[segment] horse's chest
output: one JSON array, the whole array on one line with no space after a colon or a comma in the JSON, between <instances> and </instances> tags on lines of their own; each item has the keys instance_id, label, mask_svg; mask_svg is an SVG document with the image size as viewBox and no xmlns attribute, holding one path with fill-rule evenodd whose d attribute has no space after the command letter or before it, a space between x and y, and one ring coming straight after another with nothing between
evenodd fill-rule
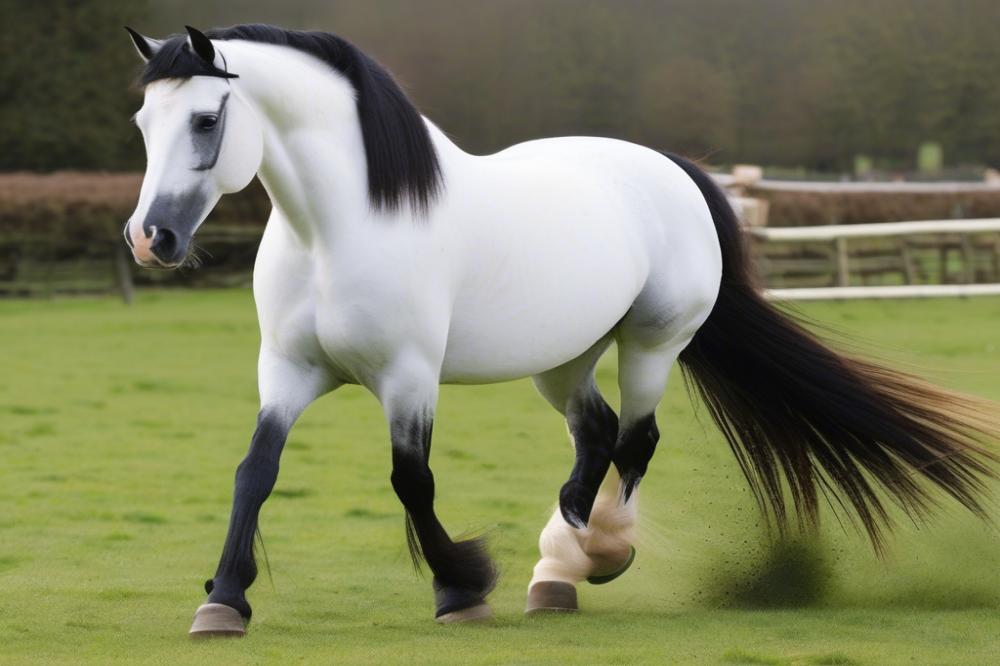
<instances>
[{"instance_id":1,"label":"horse's chest","mask_svg":"<svg viewBox=\"0 0 1000 666\"><path fill-rule=\"evenodd\" d=\"M347 288L331 288L323 291L317 300L315 318L315 336L330 365L342 381L370 385L400 350L432 337L427 334L427 311L418 301L383 283L372 282L361 285L354 284Z\"/></svg>"},{"instance_id":2,"label":"horse's chest","mask_svg":"<svg viewBox=\"0 0 1000 666\"><path fill-rule=\"evenodd\" d=\"M340 379L354 383L363 383L371 368L382 354L376 315L370 308L346 306L333 303L326 304L320 303L316 315L316 337L330 364L343 375Z\"/></svg>"}]
</instances>

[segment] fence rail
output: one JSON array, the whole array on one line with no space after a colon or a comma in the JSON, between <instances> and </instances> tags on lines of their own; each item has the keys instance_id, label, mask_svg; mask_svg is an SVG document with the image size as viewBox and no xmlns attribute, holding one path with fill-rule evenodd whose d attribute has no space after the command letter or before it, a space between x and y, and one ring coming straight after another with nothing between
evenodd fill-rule
<instances>
[{"instance_id":1,"label":"fence rail","mask_svg":"<svg viewBox=\"0 0 1000 666\"><path fill-rule=\"evenodd\" d=\"M1000 183L992 181L962 182L846 182L782 181L762 179L751 183L754 189L760 191L788 192L841 193L880 193L903 194L956 194L986 192L1000 192ZM731 181L725 186L732 186Z\"/></svg>"},{"instance_id":2,"label":"fence rail","mask_svg":"<svg viewBox=\"0 0 1000 666\"><path fill-rule=\"evenodd\" d=\"M753 227L746 230L754 237L770 241L799 241L832 240L840 238L865 238L939 234L970 234L996 232L1000 231L1000 217L999 218L975 219L916 221L806 227L789 227L779 228Z\"/></svg>"},{"instance_id":3,"label":"fence rail","mask_svg":"<svg viewBox=\"0 0 1000 666\"><path fill-rule=\"evenodd\" d=\"M966 285L910 285L810 288L774 289L765 290L765 295L769 300L782 301L847 300L868 299L929 298L942 297L963 297L993 295L1000 295L1000 284L970 284Z\"/></svg>"},{"instance_id":4,"label":"fence rail","mask_svg":"<svg viewBox=\"0 0 1000 666\"><path fill-rule=\"evenodd\" d=\"M828 217L833 224L818 226L768 227L770 203L765 192L883 192L909 199L904 193L940 193L1000 191L1000 174L978 183L901 183L785 182L763 179L760 167L745 166L715 177L727 189L744 222L772 297L786 299L919 297L994 294L1000 287L1000 217L840 225L838 215ZM0 177L0 201L8 206L6 221L32 220L32 224L6 227L0 235L0 295L40 295L118 290L126 302L133 298L133 279L140 286L160 284L215 285L246 284L262 228L239 223L239 219L254 219L250 212L235 209L225 225L209 224L197 238L213 268L209 271L165 275L136 271L121 240L121 205L130 209L141 174L58 174L51 176L11 174ZM47 220L78 214L78 207L93 219L84 238L51 232ZM852 209L855 220L880 219L864 212ZM996 215L992 209L971 207L982 216ZM51 210L45 206L50 199L60 204ZM956 219L967 209L955 205ZM947 209L926 214L948 216Z\"/></svg>"},{"instance_id":5,"label":"fence rail","mask_svg":"<svg viewBox=\"0 0 1000 666\"><path fill-rule=\"evenodd\" d=\"M782 192L840 193L849 194L877 193L894 194L957 194L987 192L1000 192L1000 173L991 169L984 173L984 179L979 181L941 181L931 182L909 181L845 181L839 180L821 181L775 180L764 178L764 169L756 165L736 165L731 173L714 172L710 174L719 186L728 189L745 188L749 187L759 191Z\"/></svg>"},{"instance_id":6,"label":"fence rail","mask_svg":"<svg viewBox=\"0 0 1000 666\"><path fill-rule=\"evenodd\" d=\"M981 219L916 221L887 223L787 228L746 227L746 233L759 241L785 243L832 242L835 286L768 290L769 297L780 300L806 300L880 298L906 298L1000 294L1000 238L990 242L976 244L971 237L976 235L1000 233L1000 219ZM849 239L891 238L902 238L897 262L890 262L889 269L899 270L907 284L851 286ZM918 272L915 256L916 242L912 239L916 236L932 236L961 237L957 243L952 243L959 251L963 265L961 276L965 284L914 285ZM975 284L977 276L977 260L982 251L990 252L992 266L987 269L994 283ZM947 276L948 244L939 244L930 247L938 252L941 276ZM813 265L822 264L823 259L811 260Z\"/></svg>"},{"instance_id":7,"label":"fence rail","mask_svg":"<svg viewBox=\"0 0 1000 666\"><path fill-rule=\"evenodd\" d=\"M58 294L74 294L118 292L127 304L133 300L136 286L175 285L223 287L250 284L253 261L263 228L250 226L239 227L224 226L206 229L198 238L199 252L213 264L210 271L190 271L184 268L176 272L138 271L118 229L104 237L84 240L33 236L0 237L0 296L50 296Z\"/></svg>"}]
</instances>

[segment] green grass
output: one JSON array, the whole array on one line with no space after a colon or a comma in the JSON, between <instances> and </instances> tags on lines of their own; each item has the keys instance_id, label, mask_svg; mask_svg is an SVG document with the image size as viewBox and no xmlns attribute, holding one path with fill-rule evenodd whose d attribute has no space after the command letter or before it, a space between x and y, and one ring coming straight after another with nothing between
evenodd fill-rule
<instances>
[{"instance_id":1,"label":"green grass","mask_svg":"<svg viewBox=\"0 0 1000 666\"><path fill-rule=\"evenodd\" d=\"M643 522L635 568L610 586L580 588L582 612L573 616L525 618L521 613L539 532L572 462L563 424L525 381L486 387L445 387L435 426L434 466L441 518L453 533L486 528L504 576L492 600L498 619L490 626L436 626L429 580L413 575L404 545L402 513L389 484L389 447L375 399L350 387L313 404L291 434L275 494L264 508L261 521L274 580L264 572L249 593L256 615L245 641L192 643L185 636L204 581L214 570L227 521L233 472L244 451L256 417L256 322L249 292L143 293L131 309L111 299L0 302L0 663L405 663L409 664L664 663L787 664L996 663L1000 652L1000 536L947 502L930 526L901 525L886 561L875 560L861 536L842 532L828 514L821 540L766 550L759 520L730 453L702 410L693 410L677 373L659 413L663 438L642 489ZM810 304L805 314L873 343L865 348L954 387L1000 400L1000 299ZM614 395L613 357L600 366L600 382Z\"/></svg>"}]
</instances>

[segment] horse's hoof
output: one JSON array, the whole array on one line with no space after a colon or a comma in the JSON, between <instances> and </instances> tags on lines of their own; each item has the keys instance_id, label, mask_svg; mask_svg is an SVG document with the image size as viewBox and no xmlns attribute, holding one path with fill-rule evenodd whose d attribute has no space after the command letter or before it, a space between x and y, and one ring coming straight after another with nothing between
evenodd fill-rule
<instances>
[{"instance_id":1,"label":"horse's hoof","mask_svg":"<svg viewBox=\"0 0 1000 666\"><path fill-rule=\"evenodd\" d=\"M437 623L446 624L472 622L483 622L492 618L493 613L491 607L486 603L482 603L477 605L443 614L435 618Z\"/></svg>"},{"instance_id":2,"label":"horse's hoof","mask_svg":"<svg viewBox=\"0 0 1000 666\"><path fill-rule=\"evenodd\" d=\"M634 561L636 553L634 546L630 546L630 551L628 557L622 566L615 571L609 574L589 576L586 580L590 583L595 585L606 584L616 579L628 570Z\"/></svg>"},{"instance_id":3,"label":"horse's hoof","mask_svg":"<svg viewBox=\"0 0 1000 666\"><path fill-rule=\"evenodd\" d=\"M434 582L435 602L435 618L438 623L446 624L464 622L485 621L492 617L492 610L485 600L485 595L484 591L441 585L436 578Z\"/></svg>"},{"instance_id":4,"label":"horse's hoof","mask_svg":"<svg viewBox=\"0 0 1000 666\"><path fill-rule=\"evenodd\" d=\"M200 606L196 611L193 623L189 632L189 636L194 639L211 638L215 637L238 638L245 636L246 623L238 611L226 605L217 603L207 603Z\"/></svg>"},{"instance_id":5,"label":"horse's hoof","mask_svg":"<svg viewBox=\"0 0 1000 666\"><path fill-rule=\"evenodd\" d=\"M578 610L577 595L575 586L569 583L556 581L541 581L533 585L529 589L525 613L529 615L539 613L562 612L574 612Z\"/></svg>"}]
</instances>

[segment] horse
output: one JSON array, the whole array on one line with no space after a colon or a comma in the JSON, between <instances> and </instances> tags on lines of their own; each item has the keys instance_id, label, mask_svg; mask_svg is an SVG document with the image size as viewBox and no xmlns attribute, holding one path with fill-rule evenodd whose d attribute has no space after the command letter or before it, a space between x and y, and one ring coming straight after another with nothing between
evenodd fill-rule
<instances>
[{"instance_id":1,"label":"horse","mask_svg":"<svg viewBox=\"0 0 1000 666\"><path fill-rule=\"evenodd\" d=\"M127 29L145 65L139 81L145 100L134 118L144 138L148 163L135 211L124 227L125 240L141 267L177 268L189 258L192 237L222 195L242 190L257 175L273 203L256 259L252 283L261 336L258 366L260 410L248 452L237 468L231 515L221 556L190 630L190 636L244 636L252 613L245 594L257 575L254 547L259 512L276 480L282 447L295 420L311 402L345 384L365 386L383 406L391 447L391 485L405 509L407 541L415 563L425 561L433 575L435 619L443 623L488 619L497 570L481 537L454 541L436 516L429 455L439 385L491 383L531 377L541 396L565 418L575 451L575 461L539 540L540 555L527 589L526 613L577 610L577 584L609 582L633 563L638 490L660 438L654 413L678 360L733 451L769 525L816 525L819 498L826 495L853 512L877 550L892 523L882 492L917 517L932 505L935 486L982 516L982 494L998 457L988 444L1000 431L987 402L938 388L870 361L841 355L761 294L735 212L709 175L688 159L618 140L576 136L529 141L485 157L467 154L418 111L384 68L340 36L259 25L242 25L153 39ZM595 381L594 366L613 341L617 345L620 413L608 406Z\"/></svg>"}]
</instances>

